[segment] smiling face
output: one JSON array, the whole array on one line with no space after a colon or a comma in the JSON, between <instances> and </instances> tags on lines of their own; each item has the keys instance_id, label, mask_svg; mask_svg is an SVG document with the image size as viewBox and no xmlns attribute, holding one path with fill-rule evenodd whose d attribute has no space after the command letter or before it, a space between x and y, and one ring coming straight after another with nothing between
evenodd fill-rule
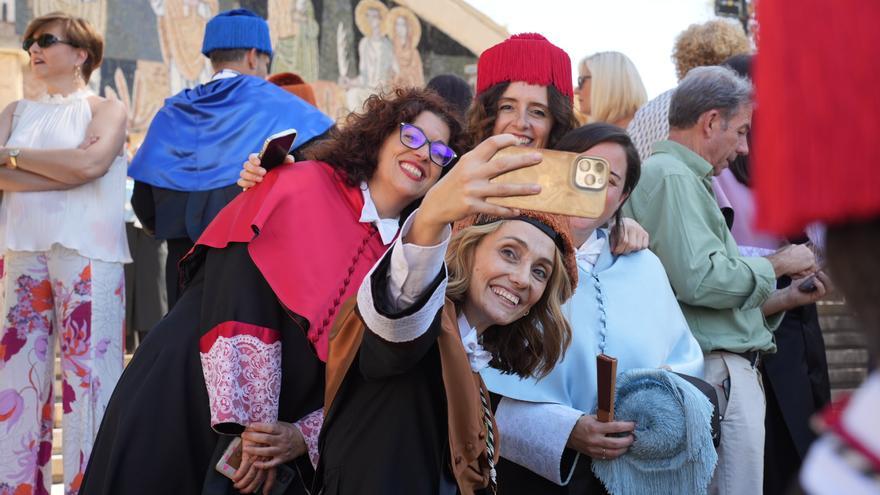
<instances>
[{"instance_id":1,"label":"smiling face","mask_svg":"<svg viewBox=\"0 0 880 495\"><path fill-rule=\"evenodd\" d=\"M497 103L497 113L492 135L507 133L516 135L520 140L520 144L537 148L545 148L547 144L554 122L549 108L547 87L527 84L523 82L511 82Z\"/></svg>"},{"instance_id":2,"label":"smiling face","mask_svg":"<svg viewBox=\"0 0 880 495\"><path fill-rule=\"evenodd\" d=\"M439 178L442 168L431 161L429 155L429 147L427 143L417 150L410 149L401 142L399 129L395 128L393 132L385 139L379 151L377 167L369 183L371 193L378 203L388 205L399 212L405 206L424 195L427 191ZM445 121L432 112L421 112L411 123L420 128L426 134L427 140L449 142L450 130ZM389 216L395 216L394 212L387 212Z\"/></svg>"},{"instance_id":3,"label":"smiling face","mask_svg":"<svg viewBox=\"0 0 880 495\"><path fill-rule=\"evenodd\" d=\"M576 217L569 217L570 226L576 246L582 245L595 229L605 225L620 207L626 199L622 192L624 187L627 169L627 159L624 147L618 143L608 142L602 142L584 151L582 154L604 158L610 165L609 178L604 209L600 217L596 219Z\"/></svg>"},{"instance_id":4,"label":"smiling face","mask_svg":"<svg viewBox=\"0 0 880 495\"><path fill-rule=\"evenodd\" d=\"M463 304L463 310L468 322L480 331L494 325L507 325L524 316L541 298L554 268L556 246L550 238L535 226L521 220L510 220L504 222L497 230L486 235L475 247L470 282Z\"/></svg>"},{"instance_id":5,"label":"smiling face","mask_svg":"<svg viewBox=\"0 0 880 495\"><path fill-rule=\"evenodd\" d=\"M67 44L59 42L42 49L37 43L33 43L28 50L30 57L30 67L34 76L38 79L45 81L61 77L66 78L73 77L77 66L81 66L88 58L85 50L71 46ZM51 34L61 40L68 40L59 22L51 22L35 31L31 37L35 39L44 34Z\"/></svg>"},{"instance_id":6,"label":"smiling face","mask_svg":"<svg viewBox=\"0 0 880 495\"><path fill-rule=\"evenodd\" d=\"M733 162L738 155L747 155L749 151L747 138L750 127L753 108L751 104L744 104L726 121L719 113L706 125L707 140L703 156L713 167L713 172L716 177Z\"/></svg>"}]
</instances>

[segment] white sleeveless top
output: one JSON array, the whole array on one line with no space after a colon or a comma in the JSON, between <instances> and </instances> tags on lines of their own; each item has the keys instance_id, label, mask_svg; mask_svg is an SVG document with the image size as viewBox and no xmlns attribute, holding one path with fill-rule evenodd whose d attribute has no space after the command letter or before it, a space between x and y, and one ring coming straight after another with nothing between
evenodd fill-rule
<instances>
[{"instance_id":1,"label":"white sleeveless top","mask_svg":"<svg viewBox=\"0 0 880 495\"><path fill-rule=\"evenodd\" d=\"M107 262L131 262L123 220L126 189L126 161L120 150L106 174L95 180L68 190L37 192L4 192L0 212L0 251L23 251L34 252L47 251L56 243L73 250L85 257ZM7 142L6 147L48 149L75 149L83 142L92 114L87 98L93 94L86 90L82 90L67 96L44 96L39 101L21 100L16 107L14 128Z\"/></svg>"}]
</instances>

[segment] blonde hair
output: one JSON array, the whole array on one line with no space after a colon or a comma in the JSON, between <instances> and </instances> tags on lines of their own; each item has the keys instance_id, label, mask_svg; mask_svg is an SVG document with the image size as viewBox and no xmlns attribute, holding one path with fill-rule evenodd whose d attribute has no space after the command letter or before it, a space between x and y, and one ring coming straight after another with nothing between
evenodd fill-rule
<instances>
[{"instance_id":1,"label":"blonde hair","mask_svg":"<svg viewBox=\"0 0 880 495\"><path fill-rule=\"evenodd\" d=\"M720 19L716 19L700 24L694 24L678 35L674 47L672 57L679 80L683 79L688 72L695 67L715 65L720 65L731 56L750 53L750 43L741 25L737 23Z\"/></svg>"},{"instance_id":2,"label":"blonde hair","mask_svg":"<svg viewBox=\"0 0 880 495\"><path fill-rule=\"evenodd\" d=\"M103 58L104 39L87 20L62 12L53 12L30 20L22 38L26 40L32 37L35 32L53 23L58 23L63 33L64 38L76 48L84 50L87 55L86 61L82 64L81 69L82 77L87 84L92 72L101 65Z\"/></svg>"},{"instance_id":3,"label":"blonde hair","mask_svg":"<svg viewBox=\"0 0 880 495\"><path fill-rule=\"evenodd\" d=\"M560 252L557 248L554 252L554 265L543 294L526 315L508 325L490 327L482 334L482 345L493 354L492 366L506 373L526 377L530 376L541 377L546 376L563 356L571 340L571 328L560 307L571 296L572 288ZM486 236L498 230L505 220L500 220L488 224L466 227L453 236L447 251L446 260L449 276L446 296L459 305L463 303L470 285L476 248Z\"/></svg>"},{"instance_id":4,"label":"blonde hair","mask_svg":"<svg viewBox=\"0 0 880 495\"><path fill-rule=\"evenodd\" d=\"M591 76L591 88L589 121L614 123L631 118L639 108L647 102L647 92L640 76L635 66L627 56L619 52L610 51L597 53L583 59L580 64L579 70L582 75L587 69Z\"/></svg>"}]
</instances>

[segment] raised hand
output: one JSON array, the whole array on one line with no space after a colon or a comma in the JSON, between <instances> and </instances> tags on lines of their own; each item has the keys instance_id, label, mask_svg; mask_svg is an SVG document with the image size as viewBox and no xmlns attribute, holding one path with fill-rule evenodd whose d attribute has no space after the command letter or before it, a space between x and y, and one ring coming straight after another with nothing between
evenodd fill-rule
<instances>
[{"instance_id":1,"label":"raised hand","mask_svg":"<svg viewBox=\"0 0 880 495\"><path fill-rule=\"evenodd\" d=\"M428 191L416 216L406 241L420 245L434 245L440 241L446 226L469 215L482 213L500 217L510 217L518 215L518 210L489 203L485 199L493 197L526 196L540 193L540 186L536 184L497 184L489 182L495 177L507 172L539 163L542 158L540 153L536 152L526 154L494 158L495 153L501 149L518 144L518 139L509 133L490 137L460 159L453 169Z\"/></svg>"}]
</instances>

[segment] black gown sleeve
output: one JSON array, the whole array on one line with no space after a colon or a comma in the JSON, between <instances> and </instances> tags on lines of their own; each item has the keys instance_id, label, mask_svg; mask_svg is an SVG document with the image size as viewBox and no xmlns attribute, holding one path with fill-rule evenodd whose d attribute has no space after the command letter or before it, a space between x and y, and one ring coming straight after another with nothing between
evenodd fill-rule
<instances>
[{"instance_id":1,"label":"black gown sleeve","mask_svg":"<svg viewBox=\"0 0 880 495\"><path fill-rule=\"evenodd\" d=\"M380 379L404 373L416 366L434 344L440 330L440 316L442 311L438 311L426 332L414 340L403 342L389 342L369 329L365 332L359 351L359 361L360 371L366 379ZM414 315L422 310L445 279L445 270L441 270L428 287L410 307L402 311L394 311L388 299L387 283L391 257L390 250L382 259L372 274L370 281L375 310L382 316L394 320L400 320Z\"/></svg>"}]
</instances>

